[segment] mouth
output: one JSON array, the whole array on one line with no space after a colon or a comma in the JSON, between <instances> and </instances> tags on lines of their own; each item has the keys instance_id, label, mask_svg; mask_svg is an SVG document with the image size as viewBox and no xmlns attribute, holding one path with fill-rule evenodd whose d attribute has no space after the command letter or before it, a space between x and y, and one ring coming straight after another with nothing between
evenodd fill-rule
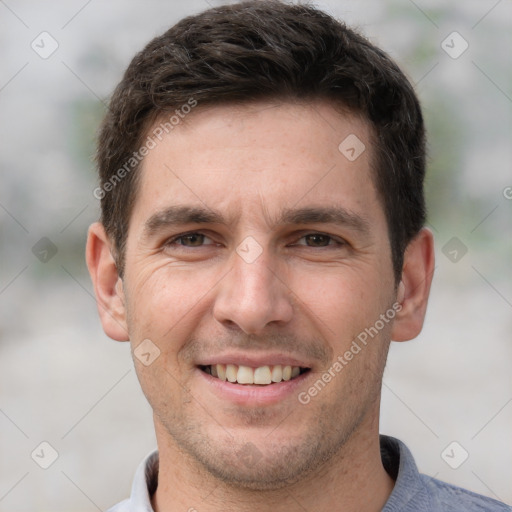
<instances>
[{"instance_id":1,"label":"mouth","mask_svg":"<svg viewBox=\"0 0 512 512\"><path fill-rule=\"evenodd\" d=\"M297 366L285 365L266 365L255 368L249 366L232 364L214 364L210 365L200 365L199 369L205 373L221 381L244 385L269 386L283 382L293 380L301 375L310 371L310 368Z\"/></svg>"}]
</instances>

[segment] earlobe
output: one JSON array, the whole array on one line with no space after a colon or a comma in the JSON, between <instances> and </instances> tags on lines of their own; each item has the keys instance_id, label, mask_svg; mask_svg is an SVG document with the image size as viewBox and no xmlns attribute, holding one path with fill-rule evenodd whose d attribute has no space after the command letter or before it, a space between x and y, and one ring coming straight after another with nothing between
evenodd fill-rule
<instances>
[{"instance_id":1,"label":"earlobe","mask_svg":"<svg viewBox=\"0 0 512 512\"><path fill-rule=\"evenodd\" d=\"M397 288L397 301L402 305L401 309L396 315L391 336L393 341L406 341L415 338L421 331L425 316L434 268L434 247L432 231L424 227L409 244L405 252L401 283Z\"/></svg>"},{"instance_id":2,"label":"earlobe","mask_svg":"<svg viewBox=\"0 0 512 512\"><path fill-rule=\"evenodd\" d=\"M102 224L98 222L93 224L89 228L86 251L86 261L93 284L95 292L98 310L104 331L111 338L117 341L128 341L129 339L127 327L123 288L112 253L110 241Z\"/></svg>"}]
</instances>

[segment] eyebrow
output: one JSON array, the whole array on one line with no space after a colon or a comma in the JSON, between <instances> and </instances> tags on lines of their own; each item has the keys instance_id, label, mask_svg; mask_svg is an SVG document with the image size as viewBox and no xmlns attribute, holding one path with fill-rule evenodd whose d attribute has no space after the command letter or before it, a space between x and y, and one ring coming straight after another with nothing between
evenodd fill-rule
<instances>
[{"instance_id":1,"label":"eyebrow","mask_svg":"<svg viewBox=\"0 0 512 512\"><path fill-rule=\"evenodd\" d=\"M180 225L189 224L226 224L226 221L220 213L204 207L188 206L170 206L154 214L145 222L143 235L149 238L164 228Z\"/></svg>"},{"instance_id":2,"label":"eyebrow","mask_svg":"<svg viewBox=\"0 0 512 512\"><path fill-rule=\"evenodd\" d=\"M321 207L311 206L300 208L287 208L282 210L276 219L268 222L270 226L285 225L314 224L334 224L343 226L366 235L370 235L370 222L364 217L341 206L335 206ZM219 212L213 209L199 206L188 206L171 206L155 213L144 224L143 237L150 238L163 229L175 226L190 224L219 224L228 226L233 224L233 219L227 219Z\"/></svg>"},{"instance_id":3,"label":"eyebrow","mask_svg":"<svg viewBox=\"0 0 512 512\"><path fill-rule=\"evenodd\" d=\"M366 235L370 234L370 222L365 218L358 214L340 206L329 206L327 207L307 207L296 209L284 209L281 213L278 223L283 224L310 224L319 223L340 225L362 233Z\"/></svg>"}]
</instances>

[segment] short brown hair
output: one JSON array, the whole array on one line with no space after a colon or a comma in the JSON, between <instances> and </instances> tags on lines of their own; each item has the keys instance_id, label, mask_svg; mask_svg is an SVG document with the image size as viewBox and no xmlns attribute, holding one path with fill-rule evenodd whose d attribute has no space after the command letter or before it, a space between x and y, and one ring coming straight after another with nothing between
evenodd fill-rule
<instances>
[{"instance_id":1,"label":"short brown hair","mask_svg":"<svg viewBox=\"0 0 512 512\"><path fill-rule=\"evenodd\" d=\"M425 168L425 133L420 105L411 85L399 68L385 53L356 32L327 14L309 5L291 5L273 0L255 0L214 8L183 19L162 35L154 39L132 60L114 93L100 132L97 157L100 179L101 219L114 245L119 272L122 276L126 239L137 188L138 151L148 131L158 119L188 104L209 105L277 99L304 100L327 99L342 105L367 120L374 134L375 182L387 219L394 272L397 282L401 276L405 247L425 223L425 205L423 187Z\"/></svg>"}]
</instances>

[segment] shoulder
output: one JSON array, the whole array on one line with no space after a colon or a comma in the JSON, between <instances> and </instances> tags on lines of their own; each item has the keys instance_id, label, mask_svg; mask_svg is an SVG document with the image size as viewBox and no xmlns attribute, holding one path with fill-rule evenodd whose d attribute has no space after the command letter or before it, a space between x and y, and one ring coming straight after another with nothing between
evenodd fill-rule
<instances>
[{"instance_id":1,"label":"shoulder","mask_svg":"<svg viewBox=\"0 0 512 512\"><path fill-rule=\"evenodd\" d=\"M499 512L512 512L512 508L498 501L419 473L413 457L406 445L397 439L386 436L381 436L381 452L383 465L388 473L395 481L395 486L382 512Z\"/></svg>"},{"instance_id":2,"label":"shoulder","mask_svg":"<svg viewBox=\"0 0 512 512\"><path fill-rule=\"evenodd\" d=\"M440 512L502 512L512 512L512 508L503 503L467 490L427 476L422 474L421 479L428 493Z\"/></svg>"}]
</instances>

